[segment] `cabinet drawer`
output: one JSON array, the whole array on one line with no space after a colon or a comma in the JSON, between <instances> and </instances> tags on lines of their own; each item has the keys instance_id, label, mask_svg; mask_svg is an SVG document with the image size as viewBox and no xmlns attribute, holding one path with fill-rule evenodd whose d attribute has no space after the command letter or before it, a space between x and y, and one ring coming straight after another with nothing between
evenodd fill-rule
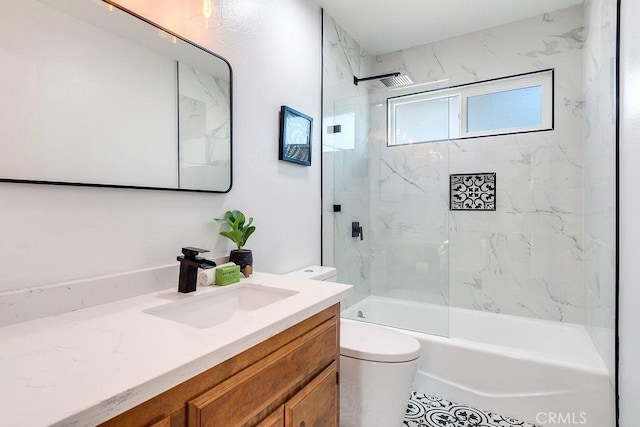
<instances>
[{"instance_id":1,"label":"cabinet drawer","mask_svg":"<svg viewBox=\"0 0 640 427\"><path fill-rule=\"evenodd\" d=\"M337 321L333 319L322 324L261 360L194 399L188 402L188 426L221 426L228 427L256 425L258 421L281 405L322 369L335 360L339 351L337 336Z\"/></svg>"},{"instance_id":2,"label":"cabinet drawer","mask_svg":"<svg viewBox=\"0 0 640 427\"><path fill-rule=\"evenodd\" d=\"M290 400L285 405L285 427L338 427L339 422L338 417L338 395L337 372L337 362L334 362Z\"/></svg>"}]
</instances>

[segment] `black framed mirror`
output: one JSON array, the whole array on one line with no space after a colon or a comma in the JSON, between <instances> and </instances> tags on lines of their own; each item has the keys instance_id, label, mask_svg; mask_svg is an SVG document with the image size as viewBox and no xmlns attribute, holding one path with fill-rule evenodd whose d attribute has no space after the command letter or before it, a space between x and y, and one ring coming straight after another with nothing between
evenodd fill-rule
<instances>
[{"instance_id":1,"label":"black framed mirror","mask_svg":"<svg viewBox=\"0 0 640 427\"><path fill-rule=\"evenodd\" d=\"M212 192L228 192L232 185L232 69L225 59L109 1L75 0L24 0L5 4L0 19L0 89L4 95L0 101L0 181Z\"/></svg>"}]
</instances>

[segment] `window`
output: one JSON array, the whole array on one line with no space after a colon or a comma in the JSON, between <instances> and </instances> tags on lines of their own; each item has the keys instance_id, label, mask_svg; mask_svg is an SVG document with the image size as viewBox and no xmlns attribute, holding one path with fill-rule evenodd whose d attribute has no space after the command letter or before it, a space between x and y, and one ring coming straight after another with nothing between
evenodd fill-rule
<instances>
[{"instance_id":1,"label":"window","mask_svg":"<svg viewBox=\"0 0 640 427\"><path fill-rule=\"evenodd\" d=\"M458 137L460 96L453 96L431 97L424 99L409 100L408 102L398 103L395 108L394 123L396 144L409 144L415 142L444 140Z\"/></svg>"},{"instance_id":2,"label":"window","mask_svg":"<svg viewBox=\"0 0 640 427\"><path fill-rule=\"evenodd\" d=\"M531 73L469 84L438 90L391 98L387 99L388 113L388 145L399 145L525 132L549 130L553 129L553 69Z\"/></svg>"}]
</instances>

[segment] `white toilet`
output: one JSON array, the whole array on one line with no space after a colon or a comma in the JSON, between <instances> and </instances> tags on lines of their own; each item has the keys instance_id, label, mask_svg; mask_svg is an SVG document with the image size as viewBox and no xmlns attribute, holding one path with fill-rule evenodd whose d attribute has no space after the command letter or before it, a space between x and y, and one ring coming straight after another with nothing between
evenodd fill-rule
<instances>
[{"instance_id":1,"label":"white toilet","mask_svg":"<svg viewBox=\"0 0 640 427\"><path fill-rule=\"evenodd\" d=\"M416 339L397 331L358 321L342 319L340 329L340 427L385 427L402 425L420 355L420 344ZM315 280L336 281L336 269L331 267L311 266L288 274L288 275Z\"/></svg>"}]
</instances>

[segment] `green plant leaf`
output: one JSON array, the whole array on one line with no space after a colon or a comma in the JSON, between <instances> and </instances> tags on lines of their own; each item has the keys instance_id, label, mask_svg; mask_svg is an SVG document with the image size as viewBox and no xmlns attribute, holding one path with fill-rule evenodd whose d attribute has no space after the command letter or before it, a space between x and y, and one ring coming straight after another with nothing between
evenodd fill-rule
<instances>
[{"instance_id":1,"label":"green plant leaf","mask_svg":"<svg viewBox=\"0 0 640 427\"><path fill-rule=\"evenodd\" d=\"M244 216L241 211L235 210L233 211L228 211L227 214L230 220L230 222L236 222L237 219L241 217L242 217L242 221L244 221Z\"/></svg>"},{"instance_id":2,"label":"green plant leaf","mask_svg":"<svg viewBox=\"0 0 640 427\"><path fill-rule=\"evenodd\" d=\"M243 233L238 230L234 230L232 231L224 231L220 232L220 236L221 235L228 238L235 243L238 243L243 237Z\"/></svg>"},{"instance_id":3,"label":"green plant leaf","mask_svg":"<svg viewBox=\"0 0 640 427\"><path fill-rule=\"evenodd\" d=\"M225 223L230 224L234 222L235 218L233 215L234 214L230 211L227 211L222 218L214 218L215 221L219 223Z\"/></svg>"},{"instance_id":4,"label":"green plant leaf","mask_svg":"<svg viewBox=\"0 0 640 427\"><path fill-rule=\"evenodd\" d=\"M230 231L221 231L219 234L229 239L237 245L238 250L242 249L248 239L255 230L255 226L252 226L253 220L251 216L245 224L245 216L240 210L226 211L223 218L214 218L215 221L219 223L223 223L229 226Z\"/></svg>"},{"instance_id":5,"label":"green plant leaf","mask_svg":"<svg viewBox=\"0 0 640 427\"><path fill-rule=\"evenodd\" d=\"M249 237L252 235L255 230L255 226L252 226L244 230L243 242L242 246L244 246Z\"/></svg>"}]
</instances>

